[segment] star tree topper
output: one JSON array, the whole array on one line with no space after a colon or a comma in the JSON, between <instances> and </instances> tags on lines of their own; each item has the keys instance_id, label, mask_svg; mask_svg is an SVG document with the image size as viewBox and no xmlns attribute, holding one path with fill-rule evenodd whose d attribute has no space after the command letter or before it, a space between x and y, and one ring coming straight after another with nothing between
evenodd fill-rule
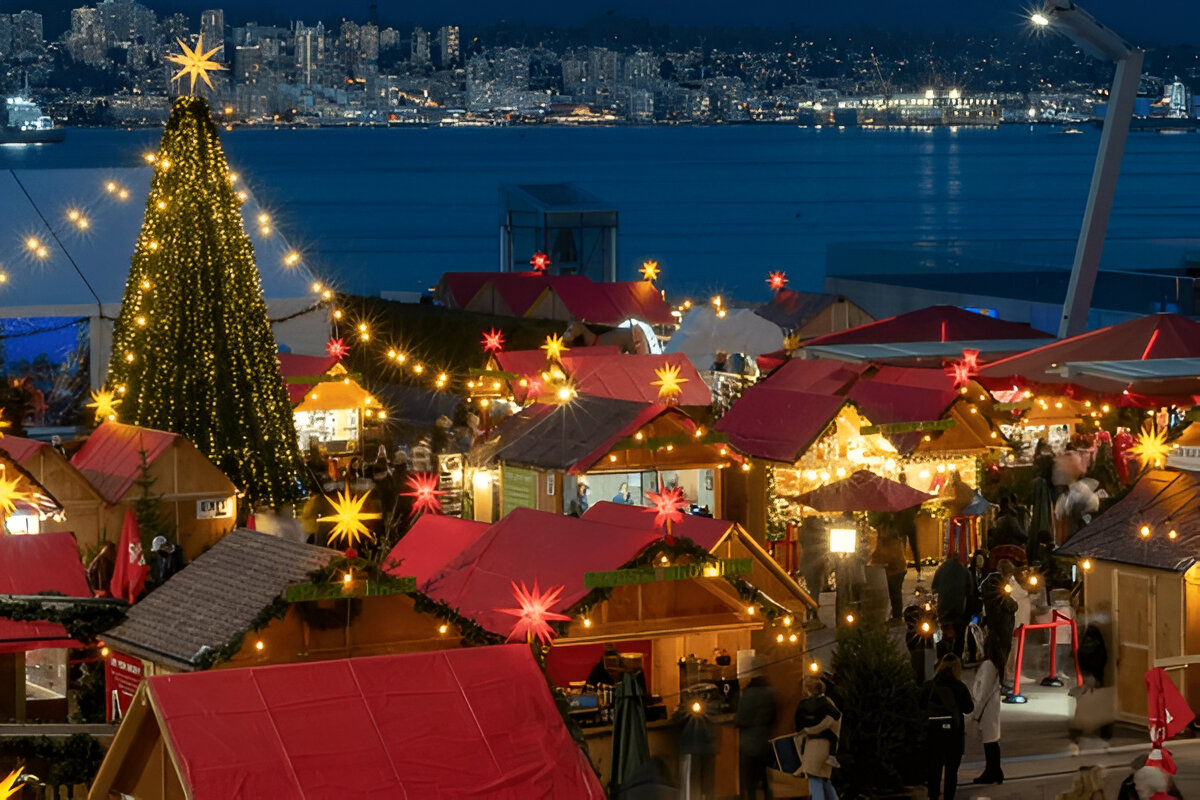
<instances>
[{"instance_id":1,"label":"star tree topper","mask_svg":"<svg viewBox=\"0 0 1200 800\"><path fill-rule=\"evenodd\" d=\"M369 491L358 497L352 496L348 488L330 500L334 510L333 515L318 518L318 522L334 522L335 526L329 535L330 541L344 537L348 546L353 546L360 539L374 540L374 534L365 526L364 521L383 518L380 513L363 512L362 508Z\"/></svg>"},{"instance_id":2,"label":"star tree topper","mask_svg":"<svg viewBox=\"0 0 1200 800\"><path fill-rule=\"evenodd\" d=\"M221 45L207 52L203 51L203 35L198 37L195 49L191 49L182 39L176 39L183 53L166 56L167 60L180 65L181 69L171 78L173 82L179 80L185 75L190 77L189 94L194 95L194 91L197 77L201 78L210 89L214 88L208 75L209 71L226 69L223 65L209 59L221 50Z\"/></svg>"},{"instance_id":3,"label":"star tree topper","mask_svg":"<svg viewBox=\"0 0 1200 800\"><path fill-rule=\"evenodd\" d=\"M558 601L564 586L551 587L542 594L536 578L531 592L522 581L519 587L516 582L512 582L513 593L520 608L514 609L495 609L501 613L508 614L518 618L508 637L509 641L525 638L531 642L535 637L544 645L549 645L555 634L548 622L553 620L569 621L571 617L548 610Z\"/></svg>"}]
</instances>

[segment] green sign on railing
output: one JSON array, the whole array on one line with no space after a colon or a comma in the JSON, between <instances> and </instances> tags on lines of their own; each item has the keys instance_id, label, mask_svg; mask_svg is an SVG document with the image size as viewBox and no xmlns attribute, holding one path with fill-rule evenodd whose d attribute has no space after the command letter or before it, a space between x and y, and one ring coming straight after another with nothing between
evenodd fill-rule
<instances>
[{"instance_id":1,"label":"green sign on railing","mask_svg":"<svg viewBox=\"0 0 1200 800\"><path fill-rule=\"evenodd\" d=\"M749 574L752 570L752 558L742 558L660 567L650 567L599 572L589 572L584 575L585 588L591 589L643 584L661 581L682 580L701 577L716 577Z\"/></svg>"},{"instance_id":2,"label":"green sign on railing","mask_svg":"<svg viewBox=\"0 0 1200 800\"><path fill-rule=\"evenodd\" d=\"M956 426L956 421L951 419L894 423L860 427L859 435L884 434L897 434L927 431L938 431L950 429Z\"/></svg>"},{"instance_id":3,"label":"green sign on railing","mask_svg":"<svg viewBox=\"0 0 1200 800\"><path fill-rule=\"evenodd\" d=\"M283 598L290 603L335 599L345 599L366 596L385 596L410 593L417 590L416 578L410 575L389 579L386 584L360 579L353 582L348 591L346 585L340 583L319 585L308 583L294 585L287 588Z\"/></svg>"}]
</instances>

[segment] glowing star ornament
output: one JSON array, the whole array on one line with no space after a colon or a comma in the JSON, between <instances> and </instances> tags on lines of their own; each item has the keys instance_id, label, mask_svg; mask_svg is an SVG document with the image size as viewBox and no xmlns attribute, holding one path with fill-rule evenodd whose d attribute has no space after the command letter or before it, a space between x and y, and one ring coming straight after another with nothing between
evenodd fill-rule
<instances>
[{"instance_id":1,"label":"glowing star ornament","mask_svg":"<svg viewBox=\"0 0 1200 800\"><path fill-rule=\"evenodd\" d=\"M220 45L207 52L203 51L203 39L202 34L197 40L196 49L192 49L180 39L176 39L183 53L167 56L165 59L181 66L180 70L172 77L172 81L177 81L186 75L190 77L190 83L189 94L194 94L195 85L197 77L201 78L210 89L214 88L212 83L208 76L209 71L226 69L223 65L209 59L221 50Z\"/></svg>"},{"instance_id":2,"label":"glowing star ornament","mask_svg":"<svg viewBox=\"0 0 1200 800\"><path fill-rule=\"evenodd\" d=\"M335 526L328 536L331 542L337 539L345 539L347 546L353 546L358 540L374 540L375 536L363 523L367 520L382 519L382 514L363 512L362 507L371 490L355 498L347 488L330 501L334 511L332 515L318 518L317 522L333 522Z\"/></svg>"},{"instance_id":3,"label":"glowing star ornament","mask_svg":"<svg viewBox=\"0 0 1200 800\"><path fill-rule=\"evenodd\" d=\"M0 781L0 800L7 800L16 796L21 788L20 784L23 767L19 767Z\"/></svg>"},{"instance_id":4,"label":"glowing star ornament","mask_svg":"<svg viewBox=\"0 0 1200 800\"><path fill-rule=\"evenodd\" d=\"M540 349L546 350L547 360L558 360L562 353L571 349L566 346L562 337L556 334L553 334L547 337L546 342Z\"/></svg>"},{"instance_id":5,"label":"glowing star ornament","mask_svg":"<svg viewBox=\"0 0 1200 800\"><path fill-rule=\"evenodd\" d=\"M645 510L655 512L654 526L664 528L664 539L667 544L674 544L674 537L671 530L671 525L680 523L683 519L683 509L686 503L681 486L670 489L664 489L660 486L659 492L646 491L646 496L654 506Z\"/></svg>"},{"instance_id":6,"label":"glowing star ornament","mask_svg":"<svg viewBox=\"0 0 1200 800\"><path fill-rule=\"evenodd\" d=\"M18 488L21 481L21 475L17 475L10 481L0 473L0 520L2 520L15 512L18 503L32 504L34 500L33 496L27 491Z\"/></svg>"},{"instance_id":7,"label":"glowing star ornament","mask_svg":"<svg viewBox=\"0 0 1200 800\"><path fill-rule=\"evenodd\" d=\"M788 279L785 272L779 271L774 271L769 273L767 281L769 288L774 291L778 291L784 289L788 283Z\"/></svg>"},{"instance_id":8,"label":"glowing star ornament","mask_svg":"<svg viewBox=\"0 0 1200 800\"><path fill-rule=\"evenodd\" d=\"M529 263L532 266L534 271L540 274L544 274L552 263L548 255L543 252L536 252L532 257Z\"/></svg>"},{"instance_id":9,"label":"glowing star ornament","mask_svg":"<svg viewBox=\"0 0 1200 800\"><path fill-rule=\"evenodd\" d=\"M87 405L88 408L93 408L95 421L98 424L104 421L114 421L117 417L116 406L120 404L121 399L116 397L116 393L105 389L91 392L93 402Z\"/></svg>"},{"instance_id":10,"label":"glowing star ornament","mask_svg":"<svg viewBox=\"0 0 1200 800\"><path fill-rule=\"evenodd\" d=\"M520 607L515 609L495 609L501 613L508 614L518 618L508 637L509 642L523 638L532 643L534 637L544 645L550 644L556 634L548 622L553 621L568 621L572 618L549 610L558 601L563 590L563 586L552 587L543 594L539 588L538 582L536 578L531 591L523 582L519 585L512 581L513 594Z\"/></svg>"},{"instance_id":11,"label":"glowing star ornament","mask_svg":"<svg viewBox=\"0 0 1200 800\"><path fill-rule=\"evenodd\" d=\"M651 282L655 281L659 276L660 272L657 260L645 260L640 270L643 280Z\"/></svg>"},{"instance_id":12,"label":"glowing star ornament","mask_svg":"<svg viewBox=\"0 0 1200 800\"><path fill-rule=\"evenodd\" d=\"M662 367L656 368L655 373L659 380L653 381L651 385L659 387L658 394L659 400L666 402L672 401L682 394L682 388L681 384L689 380L680 376L680 366L667 363Z\"/></svg>"},{"instance_id":13,"label":"glowing star ornament","mask_svg":"<svg viewBox=\"0 0 1200 800\"><path fill-rule=\"evenodd\" d=\"M329 356L339 360L343 359L348 355L349 349L343 338L331 338L326 344L326 349Z\"/></svg>"},{"instance_id":14,"label":"glowing star ornament","mask_svg":"<svg viewBox=\"0 0 1200 800\"><path fill-rule=\"evenodd\" d=\"M972 378L976 373L966 361L958 361L950 364L946 369L947 374L953 378L953 385L955 389L963 388L969 385Z\"/></svg>"},{"instance_id":15,"label":"glowing star ornament","mask_svg":"<svg viewBox=\"0 0 1200 800\"><path fill-rule=\"evenodd\" d=\"M439 497L447 492L440 489L440 480L437 473L428 472L414 474L408 478L407 485L413 491L402 493L404 497L414 497L414 502L411 514L415 516L421 512L440 514L444 513Z\"/></svg>"},{"instance_id":16,"label":"glowing star ornament","mask_svg":"<svg viewBox=\"0 0 1200 800\"><path fill-rule=\"evenodd\" d=\"M976 349L964 349L962 352L962 362L970 372L972 376L978 374L979 366L978 362L980 351Z\"/></svg>"},{"instance_id":17,"label":"glowing star ornament","mask_svg":"<svg viewBox=\"0 0 1200 800\"><path fill-rule=\"evenodd\" d=\"M502 352L505 339L503 332L493 328L483 335L482 345L485 352L492 353Z\"/></svg>"},{"instance_id":18,"label":"glowing star ornament","mask_svg":"<svg viewBox=\"0 0 1200 800\"><path fill-rule=\"evenodd\" d=\"M1129 453L1137 458L1144 468L1148 467L1161 468L1165 466L1167 457L1174 447L1166 443L1166 430L1155 431L1147 424L1139 435L1135 444L1129 449Z\"/></svg>"}]
</instances>

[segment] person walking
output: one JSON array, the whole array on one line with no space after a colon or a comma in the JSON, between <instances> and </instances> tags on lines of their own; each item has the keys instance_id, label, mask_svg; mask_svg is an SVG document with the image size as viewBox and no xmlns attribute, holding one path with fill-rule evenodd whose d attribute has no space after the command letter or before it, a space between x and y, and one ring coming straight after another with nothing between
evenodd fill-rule
<instances>
[{"instance_id":1,"label":"person walking","mask_svg":"<svg viewBox=\"0 0 1200 800\"><path fill-rule=\"evenodd\" d=\"M938 620L945 637L951 639L949 646L955 656L962 657L966 634L968 598L973 594L970 572L955 556L946 557L934 573L931 585L937 599ZM941 646L946 647L944 638Z\"/></svg>"},{"instance_id":2,"label":"person walking","mask_svg":"<svg viewBox=\"0 0 1200 800\"><path fill-rule=\"evenodd\" d=\"M761 785L764 800L772 800L772 794L767 770L771 752L770 737L777 715L777 694L764 675L765 656L754 656L749 674L750 680L746 687L742 689L734 723L739 732L739 751L740 797L744 800L756 800Z\"/></svg>"},{"instance_id":3,"label":"person walking","mask_svg":"<svg viewBox=\"0 0 1200 800\"><path fill-rule=\"evenodd\" d=\"M825 693L824 682L820 676L810 675L804 678L802 684L802 699L797 707L794 719L797 732L804 734L801 756L801 769L808 778L809 789L812 800L840 800L831 782L832 770L836 763L835 757L841 726L841 713Z\"/></svg>"},{"instance_id":4,"label":"person walking","mask_svg":"<svg viewBox=\"0 0 1200 800\"><path fill-rule=\"evenodd\" d=\"M984 659L977 670L972 692L974 705L972 720L979 726L985 757L985 771L973 780L973 784L1002 784L1004 778L1001 766L1000 747L1000 732L1001 674L1004 664L1002 655L993 638L985 641Z\"/></svg>"},{"instance_id":5,"label":"person walking","mask_svg":"<svg viewBox=\"0 0 1200 800\"><path fill-rule=\"evenodd\" d=\"M962 670L961 659L949 652L938 661L934 677L923 685L920 696L921 706L926 713L927 785L929 800L938 800L944 795L945 800L954 800L957 784L957 775L963 754L965 741L964 716L975 709L970 692L961 679Z\"/></svg>"}]
</instances>

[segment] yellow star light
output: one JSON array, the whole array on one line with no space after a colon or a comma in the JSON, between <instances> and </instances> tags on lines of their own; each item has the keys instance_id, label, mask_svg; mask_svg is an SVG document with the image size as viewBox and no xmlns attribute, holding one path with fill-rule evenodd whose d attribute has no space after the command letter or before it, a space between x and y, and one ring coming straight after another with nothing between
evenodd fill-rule
<instances>
[{"instance_id":1,"label":"yellow star light","mask_svg":"<svg viewBox=\"0 0 1200 800\"><path fill-rule=\"evenodd\" d=\"M347 546L352 546L360 539L374 540L374 535L364 524L364 520L381 519L381 513L365 513L361 510L369 491L358 497L353 497L348 488L337 495L337 500L330 500L334 510L334 515L318 518L318 522L333 522L335 525L329 536L331 542L336 539L345 538Z\"/></svg>"},{"instance_id":2,"label":"yellow star light","mask_svg":"<svg viewBox=\"0 0 1200 800\"><path fill-rule=\"evenodd\" d=\"M553 334L547 337L546 342L540 349L545 350L549 360L555 360L559 359L562 353L570 349L565 344L562 337L556 334Z\"/></svg>"},{"instance_id":3,"label":"yellow star light","mask_svg":"<svg viewBox=\"0 0 1200 800\"><path fill-rule=\"evenodd\" d=\"M663 401L668 401L682 394L681 384L689 379L679 377L681 367L667 363L662 367L654 370L659 379L651 384L659 387L658 398Z\"/></svg>"},{"instance_id":4,"label":"yellow star light","mask_svg":"<svg viewBox=\"0 0 1200 800\"><path fill-rule=\"evenodd\" d=\"M0 475L0 520L14 513L18 502L32 503L33 498L29 492L18 488L22 477L18 474L11 481Z\"/></svg>"},{"instance_id":5,"label":"yellow star light","mask_svg":"<svg viewBox=\"0 0 1200 800\"><path fill-rule=\"evenodd\" d=\"M189 48L187 44L180 39L176 39L183 53L167 56L168 61L181 65L181 69L171 78L173 82L186 75L190 77L190 83L189 94L194 94L195 85L197 77L201 78L210 89L214 88L207 73L212 70L221 70L226 68L220 64L209 59L220 50L220 45L207 52L203 52L203 39L202 34L198 39L195 49Z\"/></svg>"},{"instance_id":6,"label":"yellow star light","mask_svg":"<svg viewBox=\"0 0 1200 800\"><path fill-rule=\"evenodd\" d=\"M659 277L659 273L658 262L655 260L645 260L640 271L644 280L652 282Z\"/></svg>"},{"instance_id":7,"label":"yellow star light","mask_svg":"<svg viewBox=\"0 0 1200 800\"><path fill-rule=\"evenodd\" d=\"M0 800L6 800L13 797L19 792L21 787L18 784L23 768L19 767L11 773L0 782Z\"/></svg>"},{"instance_id":8,"label":"yellow star light","mask_svg":"<svg viewBox=\"0 0 1200 800\"><path fill-rule=\"evenodd\" d=\"M121 400L117 398L115 392L105 389L91 392L92 402L86 406L95 409L95 422L98 424L106 420L114 421L117 417L116 406L120 404Z\"/></svg>"},{"instance_id":9,"label":"yellow star light","mask_svg":"<svg viewBox=\"0 0 1200 800\"><path fill-rule=\"evenodd\" d=\"M1167 456L1174 447L1166 443L1166 430L1155 431L1147 424L1138 437L1137 443L1131 447L1129 452L1137 458L1143 467L1151 467L1160 468L1165 466Z\"/></svg>"}]
</instances>

